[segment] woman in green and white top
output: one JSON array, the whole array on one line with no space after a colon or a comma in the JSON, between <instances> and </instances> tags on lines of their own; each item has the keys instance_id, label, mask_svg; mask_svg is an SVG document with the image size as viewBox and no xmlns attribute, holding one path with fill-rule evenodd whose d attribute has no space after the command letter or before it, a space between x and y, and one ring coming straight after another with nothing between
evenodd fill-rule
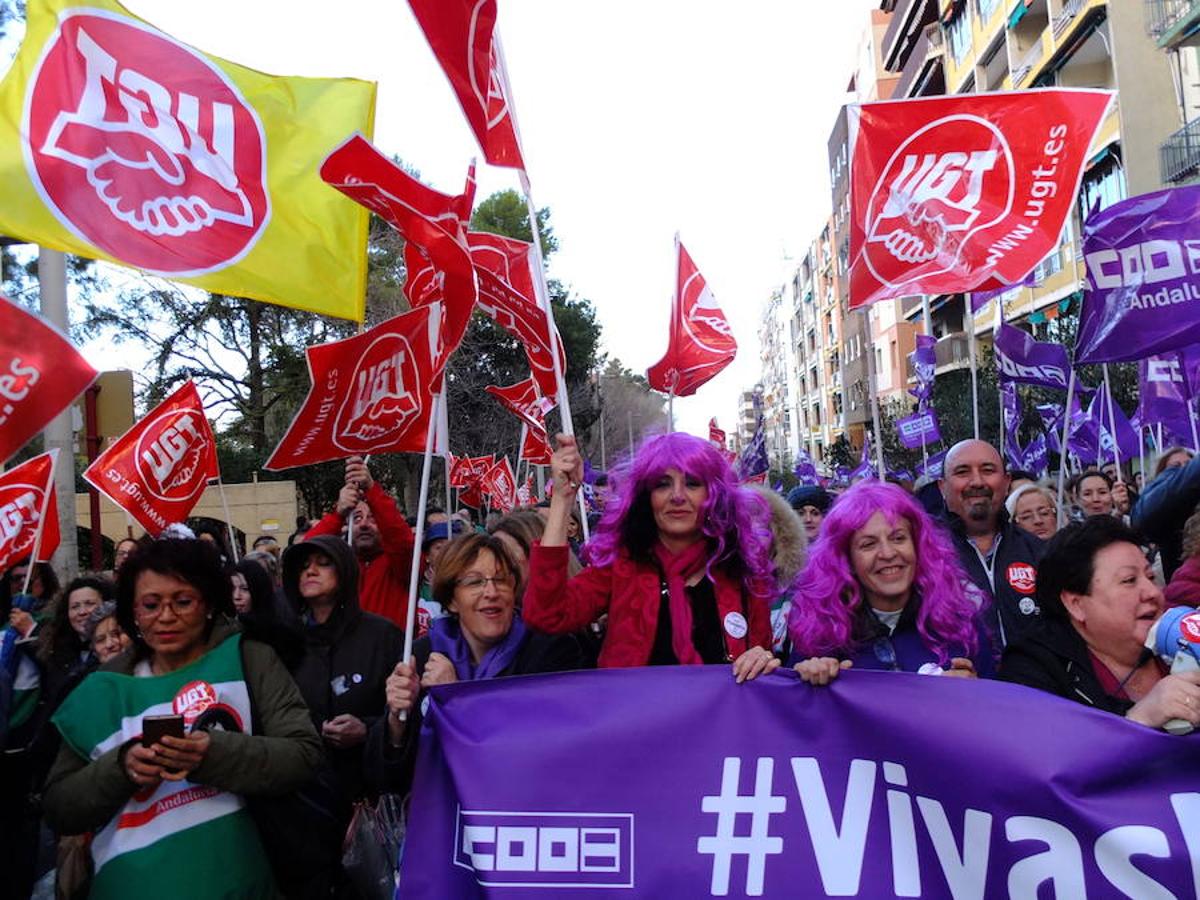
<instances>
[{"instance_id":1,"label":"woman in green and white top","mask_svg":"<svg viewBox=\"0 0 1200 900\"><path fill-rule=\"evenodd\" d=\"M90 896L128 898L271 897L277 889L244 796L281 795L295 790L313 778L322 750L301 695L272 649L241 637L234 622L230 583L213 548L195 540L162 540L143 548L120 569L117 591L118 618L134 645L82 682L66 699L53 719L64 740L47 783L43 806L47 823L63 834L95 833L91 846L95 874ZM144 716L181 715L185 736L164 735L144 747Z\"/></svg>"}]
</instances>

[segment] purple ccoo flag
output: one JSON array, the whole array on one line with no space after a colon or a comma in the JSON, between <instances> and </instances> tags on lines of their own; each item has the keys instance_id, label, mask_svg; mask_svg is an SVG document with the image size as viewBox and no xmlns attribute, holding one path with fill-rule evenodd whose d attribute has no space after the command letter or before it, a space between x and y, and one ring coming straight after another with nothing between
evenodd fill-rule
<instances>
[{"instance_id":1,"label":"purple ccoo flag","mask_svg":"<svg viewBox=\"0 0 1200 900\"><path fill-rule=\"evenodd\" d=\"M1135 360L1195 344L1200 333L1200 186L1192 185L1133 197L1114 204L1090 217L1084 227L1084 252L1088 275L1081 313L1075 359L1076 364Z\"/></svg>"},{"instance_id":2,"label":"purple ccoo flag","mask_svg":"<svg viewBox=\"0 0 1200 900\"><path fill-rule=\"evenodd\" d=\"M1106 462L1113 457L1113 428L1110 424L1109 411L1109 394L1103 382L1097 390L1088 411L1088 419L1099 424L1099 452L1097 458L1097 462ZM1115 399L1111 406L1115 429L1117 446L1122 460L1129 460L1138 456L1140 443L1137 433Z\"/></svg>"},{"instance_id":3,"label":"purple ccoo flag","mask_svg":"<svg viewBox=\"0 0 1200 900\"><path fill-rule=\"evenodd\" d=\"M1066 349L1060 344L1036 341L1031 335L1011 325L1000 323L996 331L994 346L1001 380L1063 390L1067 389L1070 363Z\"/></svg>"},{"instance_id":4,"label":"purple ccoo flag","mask_svg":"<svg viewBox=\"0 0 1200 900\"><path fill-rule=\"evenodd\" d=\"M941 438L938 419L936 413L932 410L915 414L896 420L896 425L901 443L907 448L914 449L940 442Z\"/></svg>"},{"instance_id":5,"label":"purple ccoo flag","mask_svg":"<svg viewBox=\"0 0 1200 900\"><path fill-rule=\"evenodd\" d=\"M1177 352L1139 360L1139 402L1136 419L1143 425L1152 426L1161 423L1165 429L1175 434L1183 435L1190 434L1190 418L1191 396L1183 362Z\"/></svg>"},{"instance_id":6,"label":"purple ccoo flag","mask_svg":"<svg viewBox=\"0 0 1200 900\"><path fill-rule=\"evenodd\" d=\"M916 398L921 405L927 404L932 395L936 366L936 337L919 333L916 337L916 348L909 356L915 375L915 386L908 390L910 394Z\"/></svg>"},{"instance_id":7,"label":"purple ccoo flag","mask_svg":"<svg viewBox=\"0 0 1200 900\"><path fill-rule=\"evenodd\" d=\"M944 450L934 454L929 455L927 459L916 464L916 473L920 476L926 476L932 478L941 478L943 465L948 450Z\"/></svg>"},{"instance_id":8,"label":"purple ccoo flag","mask_svg":"<svg viewBox=\"0 0 1200 900\"><path fill-rule=\"evenodd\" d=\"M814 462L811 456L806 449L801 448L798 452L794 469L794 473L801 484L808 485L815 485L819 483L819 476Z\"/></svg>"}]
</instances>

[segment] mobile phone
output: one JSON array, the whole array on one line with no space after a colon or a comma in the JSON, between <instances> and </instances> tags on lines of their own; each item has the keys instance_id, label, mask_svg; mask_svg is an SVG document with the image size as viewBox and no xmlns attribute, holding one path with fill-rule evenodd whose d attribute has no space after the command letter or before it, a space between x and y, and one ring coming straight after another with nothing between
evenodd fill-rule
<instances>
[{"instance_id":1,"label":"mobile phone","mask_svg":"<svg viewBox=\"0 0 1200 900\"><path fill-rule=\"evenodd\" d=\"M156 743L161 743L162 736L184 737L184 718L181 714L171 715L143 716L142 721L143 731L141 741L142 747L149 747Z\"/></svg>"}]
</instances>

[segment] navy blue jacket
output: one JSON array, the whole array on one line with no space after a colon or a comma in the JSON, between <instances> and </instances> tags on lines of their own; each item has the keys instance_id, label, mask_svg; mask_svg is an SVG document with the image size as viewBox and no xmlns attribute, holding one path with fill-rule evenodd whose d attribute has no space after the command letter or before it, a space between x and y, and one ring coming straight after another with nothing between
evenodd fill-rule
<instances>
[{"instance_id":1,"label":"navy blue jacket","mask_svg":"<svg viewBox=\"0 0 1200 900\"><path fill-rule=\"evenodd\" d=\"M1200 503L1200 454L1185 466L1166 469L1146 486L1131 511L1131 525L1160 547L1165 578L1169 580L1182 561L1182 532L1184 524Z\"/></svg>"}]
</instances>

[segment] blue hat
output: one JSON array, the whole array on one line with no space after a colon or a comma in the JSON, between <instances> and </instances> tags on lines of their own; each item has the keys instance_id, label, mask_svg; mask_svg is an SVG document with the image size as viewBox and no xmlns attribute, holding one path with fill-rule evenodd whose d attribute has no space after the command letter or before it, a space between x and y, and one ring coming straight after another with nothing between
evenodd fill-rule
<instances>
[{"instance_id":1,"label":"blue hat","mask_svg":"<svg viewBox=\"0 0 1200 900\"><path fill-rule=\"evenodd\" d=\"M832 496L823 488L816 485L802 485L794 488L787 494L787 501L790 506L797 511L804 506L812 506L824 513L828 511L832 503Z\"/></svg>"},{"instance_id":2,"label":"blue hat","mask_svg":"<svg viewBox=\"0 0 1200 900\"><path fill-rule=\"evenodd\" d=\"M454 519L449 522L440 522L427 526L422 540L422 551L426 550L431 543L440 540L448 540L451 536L463 533L466 529L466 525L459 519ZM453 535L450 531L453 527Z\"/></svg>"}]
</instances>

